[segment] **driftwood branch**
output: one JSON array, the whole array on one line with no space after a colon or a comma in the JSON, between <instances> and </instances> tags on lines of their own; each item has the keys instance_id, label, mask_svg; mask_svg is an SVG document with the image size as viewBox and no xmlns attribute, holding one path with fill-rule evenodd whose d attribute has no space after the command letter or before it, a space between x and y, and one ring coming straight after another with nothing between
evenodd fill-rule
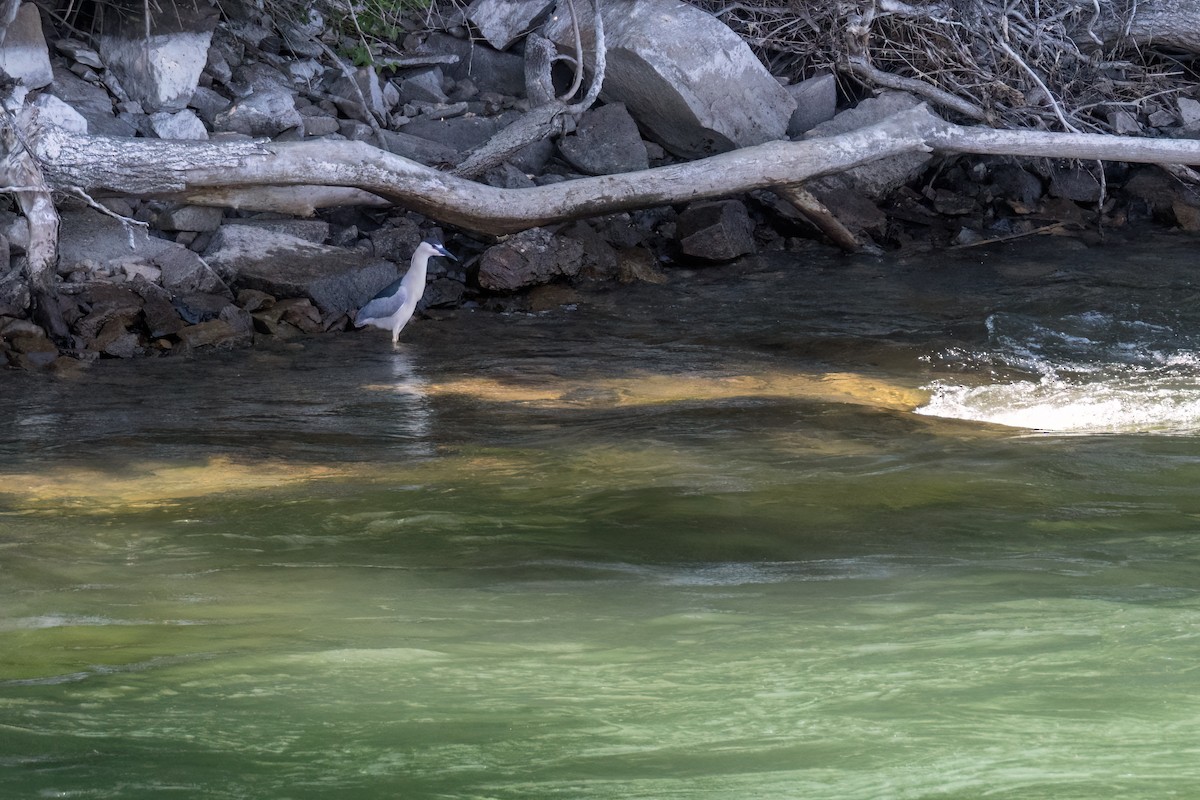
<instances>
[{"instance_id":1,"label":"driftwood branch","mask_svg":"<svg viewBox=\"0 0 1200 800\"><path fill-rule=\"evenodd\" d=\"M931 151L1173 164L1200 164L1200 140L1148 139L1097 134L1012 131L949 124L923 106L894 116L874 126L831 137L792 142L772 142L692 162L523 189L495 188L453 176L358 142L224 143L118 139L73 134L53 127L30 140L50 188L74 187L141 195L308 185L354 188L405 206L442 222L482 233L503 234L553 223L631 209L733 195L751 190L791 185L838 172L894 154Z\"/></svg>"}]
</instances>

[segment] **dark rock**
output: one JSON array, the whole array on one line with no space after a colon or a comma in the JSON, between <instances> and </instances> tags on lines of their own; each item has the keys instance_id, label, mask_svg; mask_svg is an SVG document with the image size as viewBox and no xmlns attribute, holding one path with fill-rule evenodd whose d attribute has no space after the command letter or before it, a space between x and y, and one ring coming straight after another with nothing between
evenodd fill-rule
<instances>
[{"instance_id":1,"label":"dark rock","mask_svg":"<svg viewBox=\"0 0 1200 800\"><path fill-rule=\"evenodd\" d=\"M230 302L228 297L221 295L207 294L194 292L172 298L172 304L182 320L190 324L196 324L216 319Z\"/></svg>"},{"instance_id":2,"label":"dark rock","mask_svg":"<svg viewBox=\"0 0 1200 800\"><path fill-rule=\"evenodd\" d=\"M575 275L581 267L583 247L577 240L557 236L542 228L537 228L519 233L485 251L480 260L478 280L483 288L494 291L510 291L547 282L557 277Z\"/></svg>"},{"instance_id":3,"label":"dark rock","mask_svg":"<svg viewBox=\"0 0 1200 800\"><path fill-rule=\"evenodd\" d=\"M166 231L215 231L220 225L224 216L224 209L202 206L183 205L173 206L157 216L154 224L160 229Z\"/></svg>"},{"instance_id":4,"label":"dark rock","mask_svg":"<svg viewBox=\"0 0 1200 800\"><path fill-rule=\"evenodd\" d=\"M87 340L95 339L99 332L107 323L116 320L123 326L128 326L141 314L143 303L142 297L130 289L110 283L94 282L87 286L77 299L88 309L88 313L76 323L75 327L80 336Z\"/></svg>"},{"instance_id":5,"label":"dark rock","mask_svg":"<svg viewBox=\"0 0 1200 800\"><path fill-rule=\"evenodd\" d=\"M677 235L682 251L692 257L716 261L727 260L754 252L753 225L744 204L736 199L715 202L695 204L681 214L678 221Z\"/></svg>"},{"instance_id":6,"label":"dark rock","mask_svg":"<svg viewBox=\"0 0 1200 800\"><path fill-rule=\"evenodd\" d=\"M218 116L229 109L232 104L230 100L210 88L202 87L197 87L188 104L208 126L213 127Z\"/></svg>"},{"instance_id":7,"label":"dark rock","mask_svg":"<svg viewBox=\"0 0 1200 800\"><path fill-rule=\"evenodd\" d=\"M622 248L618 255L619 260L618 271L619 278L623 283L641 282L657 284L667 283L667 276L661 269L656 258L649 250L639 247Z\"/></svg>"},{"instance_id":8,"label":"dark rock","mask_svg":"<svg viewBox=\"0 0 1200 800\"><path fill-rule=\"evenodd\" d=\"M340 122L334 117L326 114L316 107L309 107L312 113L301 112L303 118L305 135L311 137L321 137L336 133L340 130Z\"/></svg>"},{"instance_id":9,"label":"dark rock","mask_svg":"<svg viewBox=\"0 0 1200 800\"><path fill-rule=\"evenodd\" d=\"M264 292L252 289L243 289L238 292L236 300L237 305L249 313L252 313L272 308L276 302L276 298Z\"/></svg>"},{"instance_id":10,"label":"dark rock","mask_svg":"<svg viewBox=\"0 0 1200 800\"><path fill-rule=\"evenodd\" d=\"M4 269L0 269L0 315L7 316L16 316L21 315L29 309L31 300L28 283L24 278L19 269L9 270L6 264ZM3 257L6 262L8 258L7 240L0 236L0 246L3 250Z\"/></svg>"},{"instance_id":11,"label":"dark rock","mask_svg":"<svg viewBox=\"0 0 1200 800\"><path fill-rule=\"evenodd\" d=\"M444 76L440 67L434 67L412 73L398 80L398 85L401 103L446 103L448 99L443 89Z\"/></svg>"},{"instance_id":12,"label":"dark rock","mask_svg":"<svg viewBox=\"0 0 1200 800\"><path fill-rule=\"evenodd\" d=\"M582 172L593 175L613 174L646 169L650 166L647 151L641 138L636 124L622 103L613 103L589 110L580 117L575 134L559 138L558 147L567 161Z\"/></svg>"},{"instance_id":13,"label":"dark rock","mask_svg":"<svg viewBox=\"0 0 1200 800\"><path fill-rule=\"evenodd\" d=\"M173 294L195 292L217 294L228 297L232 296L229 287L202 259L189 249L173 245L171 248L163 248L152 259L153 263L162 270L161 277L163 287Z\"/></svg>"},{"instance_id":14,"label":"dark rock","mask_svg":"<svg viewBox=\"0 0 1200 800\"><path fill-rule=\"evenodd\" d=\"M420 52L439 56L452 55L458 59L453 63L443 63L444 73L456 80L471 78L482 91L494 91L504 95L525 95L524 59L520 56L498 51L481 43L440 33L433 33L428 36Z\"/></svg>"},{"instance_id":15,"label":"dark rock","mask_svg":"<svg viewBox=\"0 0 1200 800\"><path fill-rule=\"evenodd\" d=\"M832 119L836 113L836 79L831 73L811 78L785 88L796 102L796 108L789 121L787 129L787 136L793 138L798 137L813 128Z\"/></svg>"},{"instance_id":16,"label":"dark rock","mask_svg":"<svg viewBox=\"0 0 1200 800\"><path fill-rule=\"evenodd\" d=\"M370 125L362 121L354 120L340 119L338 122L338 133L343 137L352 141L371 141L375 135L375 129Z\"/></svg>"},{"instance_id":17,"label":"dark rock","mask_svg":"<svg viewBox=\"0 0 1200 800\"><path fill-rule=\"evenodd\" d=\"M382 130L383 143L389 152L429 166L445 164L456 164L461 158L457 150L440 142L402 132Z\"/></svg>"},{"instance_id":18,"label":"dark rock","mask_svg":"<svg viewBox=\"0 0 1200 800\"><path fill-rule=\"evenodd\" d=\"M1101 194L1101 185L1096 176L1089 170L1075 166L1056 166L1051 173L1049 192L1051 196L1068 199L1077 202L1099 202Z\"/></svg>"},{"instance_id":19,"label":"dark rock","mask_svg":"<svg viewBox=\"0 0 1200 800\"><path fill-rule=\"evenodd\" d=\"M374 256L398 263L405 263L422 240L422 234L416 223L404 217L398 217L387 226L371 232L368 236Z\"/></svg>"},{"instance_id":20,"label":"dark rock","mask_svg":"<svg viewBox=\"0 0 1200 800\"><path fill-rule=\"evenodd\" d=\"M1127 111L1118 109L1110 112L1107 117L1108 123L1114 134L1119 135L1142 135L1142 129L1135 116Z\"/></svg>"},{"instance_id":21,"label":"dark rock","mask_svg":"<svg viewBox=\"0 0 1200 800\"><path fill-rule=\"evenodd\" d=\"M553 156L555 151L555 144L550 139L543 139L527 145L509 157L509 163L527 175L536 175L542 171Z\"/></svg>"},{"instance_id":22,"label":"dark rock","mask_svg":"<svg viewBox=\"0 0 1200 800\"><path fill-rule=\"evenodd\" d=\"M874 200L861 191L849 186L836 186L832 188L822 188L817 195L820 200L839 222L854 233L868 236L880 240L886 235L888 223L887 216L879 209Z\"/></svg>"},{"instance_id":23,"label":"dark rock","mask_svg":"<svg viewBox=\"0 0 1200 800\"><path fill-rule=\"evenodd\" d=\"M348 118L367 123L386 118L387 110L377 72L372 68L364 67L356 70L352 73L339 75L329 90L333 100L340 112Z\"/></svg>"},{"instance_id":24,"label":"dark rock","mask_svg":"<svg viewBox=\"0 0 1200 800\"><path fill-rule=\"evenodd\" d=\"M594 228L599 235L615 247L620 248L632 247L640 244L650 235L650 229L638 222L645 219L644 215L637 217L629 213L623 212L602 217L593 221Z\"/></svg>"},{"instance_id":25,"label":"dark rock","mask_svg":"<svg viewBox=\"0 0 1200 800\"><path fill-rule=\"evenodd\" d=\"M219 229L205 257L238 288L252 288L279 297L309 297L325 312L346 312L358 308L379 290L397 277L396 265L365 253L317 244L288 235L268 232L256 227L226 224Z\"/></svg>"},{"instance_id":26,"label":"dark rock","mask_svg":"<svg viewBox=\"0 0 1200 800\"><path fill-rule=\"evenodd\" d=\"M524 172L506 161L499 166L489 170L482 175L480 180L488 185L500 188L528 188L536 186L535 182Z\"/></svg>"},{"instance_id":27,"label":"dark rock","mask_svg":"<svg viewBox=\"0 0 1200 800\"><path fill-rule=\"evenodd\" d=\"M199 349L231 349L250 345L253 340L253 334L236 328L224 319L215 318L210 320L185 327L176 334L185 353Z\"/></svg>"},{"instance_id":28,"label":"dark rock","mask_svg":"<svg viewBox=\"0 0 1200 800\"><path fill-rule=\"evenodd\" d=\"M320 312L308 298L287 298L276 303L270 310L275 319L288 324L305 333L318 333L323 331L323 325Z\"/></svg>"},{"instance_id":29,"label":"dark rock","mask_svg":"<svg viewBox=\"0 0 1200 800\"><path fill-rule=\"evenodd\" d=\"M115 358L132 358L142 354L144 350L139 339L138 335L129 330L126 323L119 319L112 319L107 322L96 335L95 339L88 344L87 348Z\"/></svg>"},{"instance_id":30,"label":"dark rock","mask_svg":"<svg viewBox=\"0 0 1200 800\"><path fill-rule=\"evenodd\" d=\"M443 144L460 153L464 153L486 142L499 131L500 125L495 119L479 117L458 117L440 120L420 118L407 124L403 133Z\"/></svg>"},{"instance_id":31,"label":"dark rock","mask_svg":"<svg viewBox=\"0 0 1200 800\"><path fill-rule=\"evenodd\" d=\"M38 334L19 333L6 338L8 345L11 350L10 358L13 366L28 370L49 368L59 357L59 352L57 346L39 330Z\"/></svg>"},{"instance_id":32,"label":"dark rock","mask_svg":"<svg viewBox=\"0 0 1200 800\"><path fill-rule=\"evenodd\" d=\"M616 277L618 270L618 258L616 249L587 222L579 221L571 224L561 230L560 235L579 241L583 249L578 277L587 280L606 281Z\"/></svg>"},{"instance_id":33,"label":"dark rock","mask_svg":"<svg viewBox=\"0 0 1200 800\"><path fill-rule=\"evenodd\" d=\"M131 287L143 300L142 316L150 337L156 339L174 334L186 325L171 301L170 294L159 286L142 280L136 280L131 283Z\"/></svg>"},{"instance_id":34,"label":"dark rock","mask_svg":"<svg viewBox=\"0 0 1200 800\"><path fill-rule=\"evenodd\" d=\"M453 306L458 306L461 302L465 293L465 287L463 283L449 278L437 278L427 285L419 305L422 308L431 308Z\"/></svg>"},{"instance_id":35,"label":"dark rock","mask_svg":"<svg viewBox=\"0 0 1200 800\"><path fill-rule=\"evenodd\" d=\"M227 323L233 331L242 337L248 345L252 339L254 330L252 315L249 312L233 304L228 304L220 312L218 319Z\"/></svg>"},{"instance_id":36,"label":"dark rock","mask_svg":"<svg viewBox=\"0 0 1200 800\"><path fill-rule=\"evenodd\" d=\"M464 78L463 80L454 82L454 86L449 93L448 99L455 102L468 101L478 97L480 93L478 88L472 80L468 78Z\"/></svg>"},{"instance_id":37,"label":"dark rock","mask_svg":"<svg viewBox=\"0 0 1200 800\"><path fill-rule=\"evenodd\" d=\"M228 292L222 282L195 253L173 242L149 236L143 228L126 226L119 221L90 209L62 212L59 238L60 270L68 273L76 269L92 270L95 264L115 264L138 262L153 264L161 269L164 286L171 292Z\"/></svg>"},{"instance_id":38,"label":"dark rock","mask_svg":"<svg viewBox=\"0 0 1200 800\"><path fill-rule=\"evenodd\" d=\"M1177 120L1176 116L1168 110L1160 109L1149 114L1147 118L1147 122L1151 127L1164 128L1174 126Z\"/></svg>"},{"instance_id":39,"label":"dark rock","mask_svg":"<svg viewBox=\"0 0 1200 800\"><path fill-rule=\"evenodd\" d=\"M996 164L990 168L991 185L996 193L1007 202L1017 213L1030 213L1036 206L1042 197L1043 187L1040 179L1016 164Z\"/></svg>"},{"instance_id":40,"label":"dark rock","mask_svg":"<svg viewBox=\"0 0 1200 800\"><path fill-rule=\"evenodd\" d=\"M933 192L932 202L935 210L940 214L951 216L959 216L969 214L978 210L978 205L975 198L950 189L938 189Z\"/></svg>"}]
</instances>

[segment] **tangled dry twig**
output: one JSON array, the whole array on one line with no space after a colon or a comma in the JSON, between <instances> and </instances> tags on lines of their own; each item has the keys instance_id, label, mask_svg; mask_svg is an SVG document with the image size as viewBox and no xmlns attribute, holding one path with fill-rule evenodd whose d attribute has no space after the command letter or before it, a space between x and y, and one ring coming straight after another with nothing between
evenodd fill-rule
<instances>
[{"instance_id":1,"label":"tangled dry twig","mask_svg":"<svg viewBox=\"0 0 1200 800\"><path fill-rule=\"evenodd\" d=\"M797 80L828 69L851 81L843 86L851 94L855 83L869 87L889 86L914 91L950 114L989 123L995 127L1115 132L1114 114L1119 111L1144 118L1167 104L1172 95L1194 88L1194 76L1172 58L1140 48L1120 34L1127 29L1128 6L1100 0L945 0L941 2L885 0L828 3L809 0L693 0L741 33L774 72ZM1097 31L1116 32L1104 39Z\"/></svg>"}]
</instances>

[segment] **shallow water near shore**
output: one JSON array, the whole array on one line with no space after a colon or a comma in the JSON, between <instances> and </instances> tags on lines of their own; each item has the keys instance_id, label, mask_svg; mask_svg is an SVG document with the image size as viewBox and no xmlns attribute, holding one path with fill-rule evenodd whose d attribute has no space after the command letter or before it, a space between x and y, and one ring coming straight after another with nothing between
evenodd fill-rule
<instances>
[{"instance_id":1,"label":"shallow water near shore","mask_svg":"<svg viewBox=\"0 0 1200 800\"><path fill-rule=\"evenodd\" d=\"M673 275L671 283L581 295L577 306L531 315L461 311L412 324L395 350L378 330L205 358L98 364L78 379L0 375L0 795L7 797L397 798L1163 798L1200 792L1200 595L1200 310L1195 239L1164 237L1147 244L1092 248L1052 239L898 261L781 255Z\"/></svg>"}]
</instances>

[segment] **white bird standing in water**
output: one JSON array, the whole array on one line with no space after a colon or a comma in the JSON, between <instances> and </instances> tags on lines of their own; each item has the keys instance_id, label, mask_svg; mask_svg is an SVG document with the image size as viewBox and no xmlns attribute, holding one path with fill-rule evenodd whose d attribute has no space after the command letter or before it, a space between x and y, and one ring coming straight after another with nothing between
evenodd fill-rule
<instances>
[{"instance_id":1,"label":"white bird standing in water","mask_svg":"<svg viewBox=\"0 0 1200 800\"><path fill-rule=\"evenodd\" d=\"M410 267L403 277L384 288L359 310L354 321L356 327L370 325L391 331L393 344L398 342L399 333L412 316L425 288L428 261L431 256L443 256L457 261L441 244L423 241L416 249L410 262Z\"/></svg>"}]
</instances>

